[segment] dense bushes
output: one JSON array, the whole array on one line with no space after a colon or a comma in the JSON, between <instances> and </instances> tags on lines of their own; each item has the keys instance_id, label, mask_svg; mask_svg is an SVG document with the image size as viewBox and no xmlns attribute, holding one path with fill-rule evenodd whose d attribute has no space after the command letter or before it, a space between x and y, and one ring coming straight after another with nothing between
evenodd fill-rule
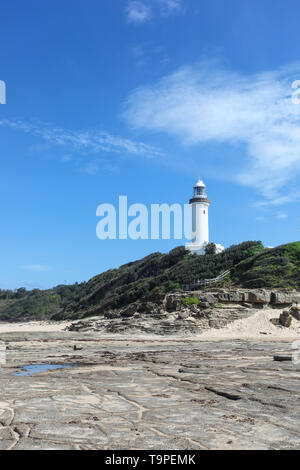
<instances>
[{"instance_id":1,"label":"dense bushes","mask_svg":"<svg viewBox=\"0 0 300 470\"><path fill-rule=\"evenodd\" d=\"M295 242L290 244L277 247L273 249L269 249L255 255L239 263L232 269L231 276L232 280L237 284L242 286L251 288L256 287L269 287L296 288L300 288L300 242Z\"/></svg>"},{"instance_id":2,"label":"dense bushes","mask_svg":"<svg viewBox=\"0 0 300 470\"><path fill-rule=\"evenodd\" d=\"M186 306L197 305L198 305L200 301L199 300L197 297L187 297L182 299L182 304Z\"/></svg>"},{"instance_id":3,"label":"dense bushes","mask_svg":"<svg viewBox=\"0 0 300 470\"><path fill-rule=\"evenodd\" d=\"M88 315L96 315L110 308L119 308L144 298L179 290L182 284L186 284L198 279L213 278L225 270L229 269L235 264L248 257L254 251L262 251L263 247L260 242L245 242L240 245L232 246L222 254L201 256L193 255L186 251L184 247L178 247L167 254L154 253L141 260L121 266L118 270L110 271L95 277L85 285L81 292L81 299L72 302L54 316L55 319L70 318L75 318Z\"/></svg>"},{"instance_id":4,"label":"dense bushes","mask_svg":"<svg viewBox=\"0 0 300 470\"><path fill-rule=\"evenodd\" d=\"M69 286L59 286L50 290L42 291L36 289L28 292L24 289L20 289L15 292L11 291L0 291L0 319L4 320L53 318L53 319L76 318L100 314L108 309L122 307L139 300L162 295L179 290L182 285L191 283L197 280L214 278L226 270L231 270L231 274L226 281L232 284L250 288L259 287L300 287L300 243L298 242L271 249L265 249L261 243L256 241L249 241L241 244L232 246L220 254L211 253L204 256L193 255L186 251L184 247L179 247L166 254L154 253L140 260L125 265L96 276L86 283Z\"/></svg>"},{"instance_id":5,"label":"dense bushes","mask_svg":"<svg viewBox=\"0 0 300 470\"><path fill-rule=\"evenodd\" d=\"M50 318L54 313L59 311L62 307L72 300L73 301L76 294L81 287L78 283L70 286L59 286L53 289L44 291L37 289L29 291L23 288L19 289L16 291L0 291L0 320L13 321L25 319L38 319L38 320Z\"/></svg>"}]
</instances>

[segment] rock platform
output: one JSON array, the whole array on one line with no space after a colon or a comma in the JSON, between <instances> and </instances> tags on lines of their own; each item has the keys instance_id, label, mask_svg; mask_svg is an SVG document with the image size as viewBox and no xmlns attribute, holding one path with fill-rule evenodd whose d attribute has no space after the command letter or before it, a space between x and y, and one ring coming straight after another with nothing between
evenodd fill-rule
<instances>
[{"instance_id":1,"label":"rock platform","mask_svg":"<svg viewBox=\"0 0 300 470\"><path fill-rule=\"evenodd\" d=\"M7 344L7 363L0 368L1 395L0 402L0 449L12 450L63 449L263 449L300 449L300 367L291 361L275 362L274 356L291 355L291 342L255 342L227 341L209 342L177 336L159 338L102 336L97 333L80 331L49 333L3 333L0 339ZM46 371L30 376L14 376L22 365L41 364L73 364L72 368ZM76 350L75 345L80 345L80 350Z\"/></svg>"}]
</instances>

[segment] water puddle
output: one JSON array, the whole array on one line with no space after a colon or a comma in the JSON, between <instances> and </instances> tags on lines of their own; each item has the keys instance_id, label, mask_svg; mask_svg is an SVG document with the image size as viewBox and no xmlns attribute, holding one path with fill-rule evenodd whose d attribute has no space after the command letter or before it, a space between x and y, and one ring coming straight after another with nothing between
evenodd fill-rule
<instances>
[{"instance_id":1,"label":"water puddle","mask_svg":"<svg viewBox=\"0 0 300 470\"><path fill-rule=\"evenodd\" d=\"M28 376L42 372L48 371L49 370L53 370L71 368L75 365L71 364L59 364L61 365L55 364L36 364L32 365L28 365L20 367L20 372L15 372L14 375L19 376Z\"/></svg>"}]
</instances>

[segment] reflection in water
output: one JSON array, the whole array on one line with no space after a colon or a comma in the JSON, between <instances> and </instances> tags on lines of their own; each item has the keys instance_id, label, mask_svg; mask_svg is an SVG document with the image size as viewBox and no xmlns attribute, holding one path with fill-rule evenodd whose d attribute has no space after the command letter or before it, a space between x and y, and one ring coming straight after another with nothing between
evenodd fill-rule
<instances>
[{"instance_id":1,"label":"reflection in water","mask_svg":"<svg viewBox=\"0 0 300 470\"><path fill-rule=\"evenodd\" d=\"M15 374L13 375L20 376L30 376L30 375L49 370L61 369L70 368L74 366L71 364L59 364L61 365L53 364L36 364L34 365L27 365L20 368L20 372L13 373Z\"/></svg>"}]
</instances>

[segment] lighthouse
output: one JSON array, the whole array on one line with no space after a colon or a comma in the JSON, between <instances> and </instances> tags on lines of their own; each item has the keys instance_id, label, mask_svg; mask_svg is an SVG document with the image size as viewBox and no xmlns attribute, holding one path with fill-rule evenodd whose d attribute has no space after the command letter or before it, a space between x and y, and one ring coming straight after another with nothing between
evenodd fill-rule
<instances>
[{"instance_id":1,"label":"lighthouse","mask_svg":"<svg viewBox=\"0 0 300 470\"><path fill-rule=\"evenodd\" d=\"M194 193L192 198L189 202L192 208L192 242L186 245L187 250L193 253L200 254L205 254L206 247L209 243L209 214L210 200L207 196L206 186L203 181L199 179L194 187ZM222 245L216 244L216 252L219 253L225 250Z\"/></svg>"}]
</instances>

